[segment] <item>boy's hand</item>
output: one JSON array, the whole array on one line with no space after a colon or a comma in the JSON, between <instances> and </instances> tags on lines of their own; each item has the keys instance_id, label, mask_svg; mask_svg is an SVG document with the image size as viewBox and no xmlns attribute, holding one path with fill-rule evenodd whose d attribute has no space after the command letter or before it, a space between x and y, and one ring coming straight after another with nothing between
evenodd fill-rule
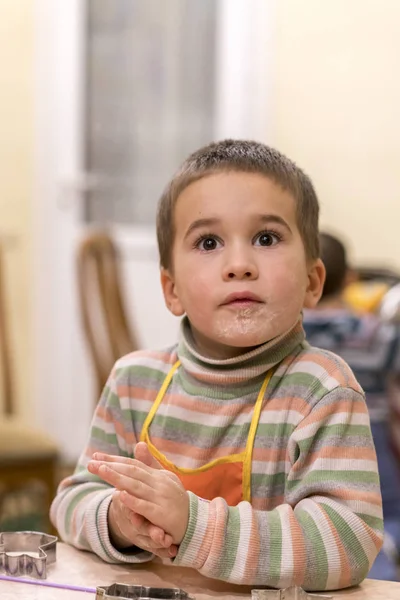
<instances>
[{"instance_id":1,"label":"boy's hand","mask_svg":"<svg viewBox=\"0 0 400 600\"><path fill-rule=\"evenodd\" d=\"M159 528L152 525L142 516L134 513L121 501L120 492L116 491L113 495L108 514L108 521L110 538L114 546L121 549L132 546L136 546L144 550L152 553L162 558L172 558L176 556L177 552L177 547L172 544L172 538ZM149 534L151 530L152 538Z\"/></svg>"},{"instance_id":2,"label":"boy's hand","mask_svg":"<svg viewBox=\"0 0 400 600\"><path fill-rule=\"evenodd\" d=\"M116 491L113 495L108 514L108 521L110 537L114 546L122 549L133 545L157 555L163 558L172 558L176 556L178 549L172 542L171 536L165 533L163 529L152 524L144 517L131 510L121 501L120 492ZM101 453L95 453L92 457L97 460L88 462L88 470L94 474L99 475L98 470L100 465L104 462L112 462L127 461L128 463L133 459L117 456L113 456ZM151 464L154 460L157 465L159 464L152 456L148 450L146 444L139 444L145 447L142 453L139 448L139 454L144 463Z\"/></svg>"},{"instance_id":3,"label":"boy's hand","mask_svg":"<svg viewBox=\"0 0 400 600\"><path fill-rule=\"evenodd\" d=\"M141 443L136 446L135 455L144 461L96 454L94 458L98 459L91 462L90 471L95 473L108 483L121 491L120 499L126 508L141 516L171 535L173 544L179 545L186 532L189 516L189 497L178 477L174 474L164 469L156 460L152 458L145 444ZM148 466L145 462L151 462L152 466Z\"/></svg>"}]
</instances>

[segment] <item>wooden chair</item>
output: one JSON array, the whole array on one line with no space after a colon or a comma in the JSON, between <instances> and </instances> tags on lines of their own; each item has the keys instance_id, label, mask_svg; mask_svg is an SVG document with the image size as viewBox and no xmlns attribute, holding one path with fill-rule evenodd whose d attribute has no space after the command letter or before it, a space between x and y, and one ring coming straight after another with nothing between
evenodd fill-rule
<instances>
[{"instance_id":1,"label":"wooden chair","mask_svg":"<svg viewBox=\"0 0 400 600\"><path fill-rule=\"evenodd\" d=\"M31 523L36 524L47 531L52 531L48 515L51 502L55 494L57 481L58 451L56 444L44 433L34 428L17 416L15 402L11 359L13 355L8 334L8 322L6 308L6 298L4 266L4 250L0 244L0 383L3 392L0 410L1 415L0 422L0 530L13 529L21 527L26 528ZM13 498L22 499L24 495L31 500L36 497L41 499L37 505L42 514L28 515L23 515L21 511L16 513L10 522L2 509L8 504L7 499Z\"/></svg>"},{"instance_id":2,"label":"wooden chair","mask_svg":"<svg viewBox=\"0 0 400 600\"><path fill-rule=\"evenodd\" d=\"M82 319L84 330L95 372L97 392L96 401L101 393L114 364L122 356L138 349L137 337L131 328L126 313L121 286L119 262L119 254L117 248L108 232L104 230L99 230L88 233L79 246L77 256L77 262L78 284Z\"/></svg>"}]
</instances>

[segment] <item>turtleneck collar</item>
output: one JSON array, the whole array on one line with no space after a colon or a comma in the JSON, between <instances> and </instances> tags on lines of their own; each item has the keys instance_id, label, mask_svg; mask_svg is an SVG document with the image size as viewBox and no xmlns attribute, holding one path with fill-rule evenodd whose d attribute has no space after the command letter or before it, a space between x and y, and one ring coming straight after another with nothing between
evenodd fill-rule
<instances>
[{"instance_id":1,"label":"turtleneck collar","mask_svg":"<svg viewBox=\"0 0 400 600\"><path fill-rule=\"evenodd\" d=\"M250 384L279 363L304 341L305 336L301 319L288 331L258 347L237 357L226 359L219 359L209 358L200 354L196 348L188 320L186 316L182 321L180 331L180 337L178 345L178 356L184 371L182 374L205 384L216 386L237 385Z\"/></svg>"}]
</instances>

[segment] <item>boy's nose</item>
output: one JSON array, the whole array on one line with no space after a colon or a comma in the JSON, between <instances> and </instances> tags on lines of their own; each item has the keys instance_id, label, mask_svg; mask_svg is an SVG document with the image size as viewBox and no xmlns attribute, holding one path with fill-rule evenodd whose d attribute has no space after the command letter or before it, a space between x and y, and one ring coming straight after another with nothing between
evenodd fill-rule
<instances>
[{"instance_id":1,"label":"boy's nose","mask_svg":"<svg viewBox=\"0 0 400 600\"><path fill-rule=\"evenodd\" d=\"M253 261L243 258L230 261L224 266L223 274L223 278L226 280L238 279L239 280L250 280L258 278L258 271L257 267Z\"/></svg>"}]
</instances>

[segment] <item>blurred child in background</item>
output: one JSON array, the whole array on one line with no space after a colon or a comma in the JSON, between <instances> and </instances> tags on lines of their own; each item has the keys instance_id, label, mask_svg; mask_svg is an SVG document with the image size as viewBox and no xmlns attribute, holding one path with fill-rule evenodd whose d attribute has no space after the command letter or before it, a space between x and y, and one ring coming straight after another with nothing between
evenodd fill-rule
<instances>
[{"instance_id":1,"label":"blurred child in background","mask_svg":"<svg viewBox=\"0 0 400 600\"><path fill-rule=\"evenodd\" d=\"M349 364L365 393L371 421L371 427L377 453L382 495L385 527L385 538L383 548L370 572L369 577L377 579L399 580L400 522L400 466L394 453L391 441L390 420L390 390L393 380L400 374L400 342L399 327L394 324L383 323L378 314L368 313L358 314L346 303L344 292L347 284L355 278L348 265L346 249L341 241L332 235L322 233L320 237L321 257L326 267L326 278L321 299L316 308L312 310L305 310L303 322L308 342L314 346L329 349L343 358Z\"/></svg>"}]
</instances>

